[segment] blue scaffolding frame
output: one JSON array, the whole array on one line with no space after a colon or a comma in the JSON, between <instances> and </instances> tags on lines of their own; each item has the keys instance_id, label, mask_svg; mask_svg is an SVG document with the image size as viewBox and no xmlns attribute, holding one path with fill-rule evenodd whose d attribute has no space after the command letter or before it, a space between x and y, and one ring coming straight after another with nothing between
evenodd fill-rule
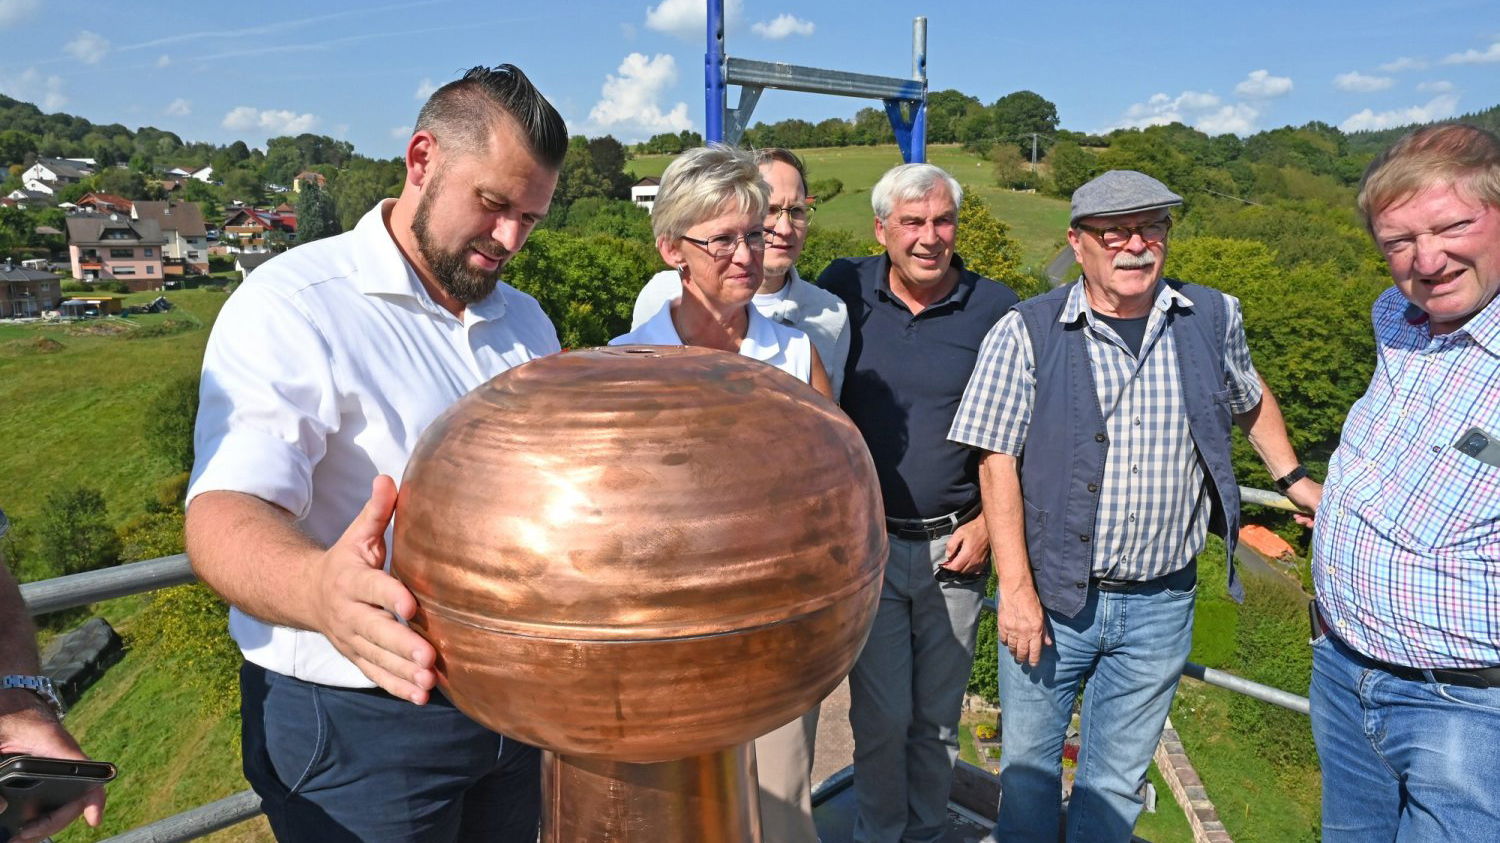
<instances>
[{"instance_id":1,"label":"blue scaffolding frame","mask_svg":"<svg viewBox=\"0 0 1500 843\"><path fill-rule=\"evenodd\" d=\"M705 55L705 141L737 144L743 136L756 103L766 88L882 100L904 160L908 163L925 162L926 68L926 17L916 17L913 26L913 78L888 77L729 57L725 51L723 0L707 0L707 51ZM741 85L740 102L733 108L728 107L727 94L728 85Z\"/></svg>"}]
</instances>

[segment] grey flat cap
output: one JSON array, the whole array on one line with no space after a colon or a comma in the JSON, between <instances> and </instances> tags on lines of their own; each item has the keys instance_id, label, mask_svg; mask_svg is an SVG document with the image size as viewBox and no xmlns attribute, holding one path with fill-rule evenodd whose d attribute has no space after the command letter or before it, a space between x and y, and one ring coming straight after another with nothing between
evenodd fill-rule
<instances>
[{"instance_id":1,"label":"grey flat cap","mask_svg":"<svg viewBox=\"0 0 1500 843\"><path fill-rule=\"evenodd\" d=\"M1173 207L1183 204L1182 197L1168 189L1162 182L1143 173L1130 170L1112 170L1102 174L1078 188L1072 196L1070 226L1083 218L1098 216L1112 216Z\"/></svg>"}]
</instances>

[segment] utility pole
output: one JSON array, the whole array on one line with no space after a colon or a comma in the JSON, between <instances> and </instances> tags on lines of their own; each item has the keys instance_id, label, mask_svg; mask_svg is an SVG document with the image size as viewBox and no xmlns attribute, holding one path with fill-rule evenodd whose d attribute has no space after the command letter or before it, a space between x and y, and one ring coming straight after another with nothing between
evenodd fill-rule
<instances>
[{"instance_id":1,"label":"utility pole","mask_svg":"<svg viewBox=\"0 0 1500 843\"><path fill-rule=\"evenodd\" d=\"M1036 132L1032 132L1031 135L1032 142L1031 157L1031 171L1034 175L1036 171L1038 140L1038 136Z\"/></svg>"}]
</instances>

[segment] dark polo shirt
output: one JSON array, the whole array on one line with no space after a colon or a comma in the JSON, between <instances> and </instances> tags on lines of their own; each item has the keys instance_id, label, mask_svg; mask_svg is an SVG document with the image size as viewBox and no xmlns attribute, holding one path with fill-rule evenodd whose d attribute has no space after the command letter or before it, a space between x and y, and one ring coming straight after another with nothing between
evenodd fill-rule
<instances>
[{"instance_id":1,"label":"dark polo shirt","mask_svg":"<svg viewBox=\"0 0 1500 843\"><path fill-rule=\"evenodd\" d=\"M840 403L863 434L877 470L887 515L898 518L930 518L957 511L978 499L978 452L946 438L986 333L1020 299L1004 285L964 269L957 255L952 264L961 271L957 284L947 296L915 315L889 290L889 258L883 255L836 260L821 274L818 284L841 298L848 307L852 338Z\"/></svg>"}]
</instances>

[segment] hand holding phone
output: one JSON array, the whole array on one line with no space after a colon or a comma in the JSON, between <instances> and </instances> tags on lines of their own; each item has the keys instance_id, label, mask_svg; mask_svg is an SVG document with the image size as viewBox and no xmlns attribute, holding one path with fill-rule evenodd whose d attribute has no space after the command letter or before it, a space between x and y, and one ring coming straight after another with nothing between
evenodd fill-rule
<instances>
[{"instance_id":1,"label":"hand holding phone","mask_svg":"<svg viewBox=\"0 0 1500 843\"><path fill-rule=\"evenodd\" d=\"M40 823L56 811L73 806L74 812L65 819L71 820L82 807L74 805L95 789L114 779L117 773L114 765L106 762L24 755L0 755L0 799L4 804L0 814L0 843L10 840L28 826L49 829L42 836L56 830L53 823Z\"/></svg>"}]
</instances>

